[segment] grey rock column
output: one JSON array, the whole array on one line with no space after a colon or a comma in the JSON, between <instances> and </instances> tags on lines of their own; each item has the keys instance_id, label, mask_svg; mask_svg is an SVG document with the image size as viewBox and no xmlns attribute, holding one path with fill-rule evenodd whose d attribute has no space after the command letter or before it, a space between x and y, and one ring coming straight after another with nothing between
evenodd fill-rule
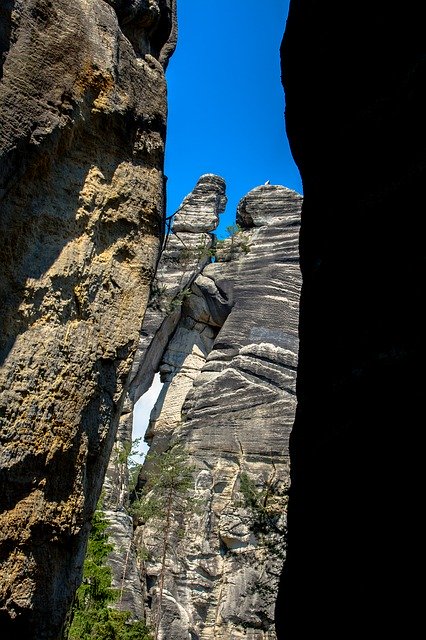
<instances>
[{"instance_id":1,"label":"grey rock column","mask_svg":"<svg viewBox=\"0 0 426 640\"><path fill-rule=\"evenodd\" d=\"M274 608L279 576L283 562L289 468L288 441L295 414L296 373L298 346L298 312L300 281L298 258L299 217L302 199L295 192L280 186L269 185L256 188L243 199L238 208L237 221L242 229L216 247L216 261L205 266L191 286L191 293L183 303L180 321L163 357L163 365L171 379L162 404L154 414L150 430L151 448L158 451L175 443L183 443L196 467L194 478L194 495L201 505L199 513L186 513L184 542L174 541L167 556L159 637L175 640L191 636L203 638L250 638L258 640L274 639ZM137 537L149 552L144 568L155 620L160 566L157 531L148 524L139 526ZM247 474L258 492L269 491L267 503L274 515L265 531L256 514L246 503L241 488L242 474Z\"/></svg>"}]
</instances>

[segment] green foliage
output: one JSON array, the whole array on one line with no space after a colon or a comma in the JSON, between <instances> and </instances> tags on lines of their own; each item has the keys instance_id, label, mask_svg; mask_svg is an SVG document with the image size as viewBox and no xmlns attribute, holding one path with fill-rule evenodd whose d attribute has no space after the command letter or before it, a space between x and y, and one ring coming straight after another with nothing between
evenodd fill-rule
<instances>
[{"instance_id":1,"label":"green foliage","mask_svg":"<svg viewBox=\"0 0 426 640\"><path fill-rule=\"evenodd\" d=\"M121 449L116 448L115 452L116 454L116 462L119 464L128 463L130 467L134 462L134 457L140 455L139 448L143 437L139 437L130 442L126 442L123 444Z\"/></svg>"},{"instance_id":2,"label":"green foliage","mask_svg":"<svg viewBox=\"0 0 426 640\"><path fill-rule=\"evenodd\" d=\"M268 544L266 536L273 533L285 536L286 532L280 525L280 519L286 512L288 496L287 495L287 490L282 487L282 483L275 481L269 481L258 487L252 478L247 473L243 472L240 475L240 492L243 497L243 505L252 511L254 521L253 530L255 534L264 538L264 542Z\"/></svg>"},{"instance_id":3,"label":"green foliage","mask_svg":"<svg viewBox=\"0 0 426 640\"><path fill-rule=\"evenodd\" d=\"M192 293L191 289L189 288L185 288L179 292L169 303L168 308L168 310L170 313L181 307L183 303Z\"/></svg>"},{"instance_id":4,"label":"green foliage","mask_svg":"<svg viewBox=\"0 0 426 640\"><path fill-rule=\"evenodd\" d=\"M214 249L210 246L203 240L199 244L194 247L190 247L185 245L183 250L181 251L179 259L180 263L187 266L190 262L198 262L206 258L211 258L214 254Z\"/></svg>"},{"instance_id":5,"label":"green foliage","mask_svg":"<svg viewBox=\"0 0 426 640\"><path fill-rule=\"evenodd\" d=\"M115 466L116 478L116 484L114 494L118 505L124 506L123 502L123 492L126 488L130 493L133 492L136 486L140 469L142 465L141 460L141 453L139 449L142 439L141 437L132 441L115 443L112 458Z\"/></svg>"},{"instance_id":6,"label":"green foliage","mask_svg":"<svg viewBox=\"0 0 426 640\"><path fill-rule=\"evenodd\" d=\"M166 296L167 292L167 286L159 284L156 278L152 281L150 296L147 308L155 310L161 310L162 308L163 302Z\"/></svg>"},{"instance_id":7,"label":"green foliage","mask_svg":"<svg viewBox=\"0 0 426 640\"><path fill-rule=\"evenodd\" d=\"M92 522L92 527L88 542L87 552L83 568L83 581L76 594L74 605L71 614L71 621L64 636L68 640L152 640L144 621L132 621L130 612L113 610L110 606L118 599L118 593L111 585L112 580L110 568L105 564L107 558L113 547L109 544L107 531L108 523L100 509L95 512Z\"/></svg>"},{"instance_id":8,"label":"green foliage","mask_svg":"<svg viewBox=\"0 0 426 640\"><path fill-rule=\"evenodd\" d=\"M230 225L226 227L227 237L225 240L217 240L215 249L216 251L215 255L217 256L217 251L221 252L220 259L225 261L230 260L237 251L241 251L246 254L249 253L250 249L249 245L243 233L243 229L237 222L236 224Z\"/></svg>"},{"instance_id":9,"label":"green foliage","mask_svg":"<svg viewBox=\"0 0 426 640\"><path fill-rule=\"evenodd\" d=\"M236 234L241 232L242 231L242 227L237 223L236 224L230 225L226 227L226 230L228 234L228 237L234 237Z\"/></svg>"},{"instance_id":10,"label":"green foliage","mask_svg":"<svg viewBox=\"0 0 426 640\"><path fill-rule=\"evenodd\" d=\"M75 615L68 640L153 640L149 632L144 621L131 621L129 612L113 610L114 609L102 609L95 615L90 616Z\"/></svg>"},{"instance_id":11,"label":"green foliage","mask_svg":"<svg viewBox=\"0 0 426 640\"><path fill-rule=\"evenodd\" d=\"M173 313L176 309L180 308L185 300L193 293L189 287L185 287L172 298L166 286L160 286L156 282L151 288L151 293L148 305L148 308L169 314ZM185 252L193 250L185 249ZM181 278L185 275L184 271Z\"/></svg>"},{"instance_id":12,"label":"green foliage","mask_svg":"<svg viewBox=\"0 0 426 640\"><path fill-rule=\"evenodd\" d=\"M263 511L261 504L261 499L254 481L250 478L248 474L243 471L240 475L240 491L243 496L245 501L245 505L253 509L259 509Z\"/></svg>"},{"instance_id":13,"label":"green foliage","mask_svg":"<svg viewBox=\"0 0 426 640\"><path fill-rule=\"evenodd\" d=\"M195 504L189 493L193 485L193 474L195 467L189 464L189 455L179 444L163 453L149 453L146 459L145 471L147 480L142 492L131 506L132 513L146 523L154 519L161 521L166 516L171 503L176 513L181 509L194 508Z\"/></svg>"},{"instance_id":14,"label":"green foliage","mask_svg":"<svg viewBox=\"0 0 426 640\"><path fill-rule=\"evenodd\" d=\"M288 491L283 482L278 480L270 480L258 486L253 479L243 471L240 475L239 489L244 501L239 504L252 512L253 523L251 528L257 539L269 556L274 556L280 560L284 560L286 545L286 528L282 523L282 519L286 512L288 499ZM275 600L277 589L275 576L263 570L258 572L258 577L248 590L247 594L256 594L265 600Z\"/></svg>"},{"instance_id":15,"label":"green foliage","mask_svg":"<svg viewBox=\"0 0 426 640\"><path fill-rule=\"evenodd\" d=\"M131 494L136 488L140 471L142 467L140 445L143 439L144 438L140 437L135 439L127 445L126 449L128 452L126 460L129 474L129 483L128 490Z\"/></svg>"},{"instance_id":16,"label":"green foliage","mask_svg":"<svg viewBox=\"0 0 426 640\"><path fill-rule=\"evenodd\" d=\"M196 503L190 495L194 483L193 474L195 467L189 463L188 453L179 444L162 453L148 453L144 467L147 480L141 495L132 505L134 517L154 527L157 531L161 541L160 556L160 570L158 578L159 592L154 614L155 624L154 638L157 640L161 621L163 592L167 555L173 541L176 545L182 535L183 531L181 524L183 518L196 510Z\"/></svg>"}]
</instances>

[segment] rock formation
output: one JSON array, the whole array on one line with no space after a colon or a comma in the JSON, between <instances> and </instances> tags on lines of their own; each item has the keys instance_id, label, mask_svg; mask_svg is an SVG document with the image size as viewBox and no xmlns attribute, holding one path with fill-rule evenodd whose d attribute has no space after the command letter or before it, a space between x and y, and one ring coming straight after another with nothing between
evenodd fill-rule
<instances>
[{"instance_id":1,"label":"rock formation","mask_svg":"<svg viewBox=\"0 0 426 640\"><path fill-rule=\"evenodd\" d=\"M195 496L199 505L195 513L179 514L184 530L183 542L176 537L167 552L158 638L170 640L192 638L249 638L259 640L275 637L273 619L278 577L283 563L286 495L288 483L288 439L295 412L295 383L299 286L298 239L301 196L281 186L260 186L249 193L239 204L235 229L229 239L217 242L211 234L224 203L224 182L216 176L204 175L174 217L173 233L169 237L160 262L129 389L129 409L149 386L155 370L160 370L164 386L153 412L146 436L152 453L172 448L176 442L184 445L195 468ZM124 553L116 571L116 586L125 583L123 608L133 606L134 615L142 615L144 589L148 620L156 626L161 564L158 529L138 520L133 544L127 543L133 558L143 549L145 558L140 568L143 587L136 594L132 578L125 580ZM117 466L112 458L106 492L110 499L107 514L117 532L117 521L124 518L118 492L111 502L117 482ZM149 455L140 479L149 474ZM262 504L250 504L250 490ZM129 566L129 577L136 571ZM129 412L122 419L129 421Z\"/></svg>"},{"instance_id":2,"label":"rock formation","mask_svg":"<svg viewBox=\"0 0 426 640\"><path fill-rule=\"evenodd\" d=\"M424 544L419 521L423 499L421 471L424 465L420 423L424 402L424 336L423 293L425 277L425 245L423 232L425 169L425 38L420 3L408 2L397 6L381 0L357 3L292 0L282 50L287 129L293 154L301 172L304 189L300 249L303 280L300 323L300 351L297 390L298 410L291 438L291 480L288 552L277 611L280 638L287 640L306 638L414 637L422 616L418 590L412 576L419 566Z\"/></svg>"},{"instance_id":3,"label":"rock formation","mask_svg":"<svg viewBox=\"0 0 426 640\"><path fill-rule=\"evenodd\" d=\"M89 523L100 492L122 407L125 389L157 260L163 224L164 194L163 158L166 123L166 90L163 70L175 43L174 0L139 2L131 0L54 0L6 0L0 7L0 134L1 266L0 399L1 442L0 459L0 628L3 639L21 635L39 640L57 637L80 576Z\"/></svg>"},{"instance_id":4,"label":"rock formation","mask_svg":"<svg viewBox=\"0 0 426 640\"><path fill-rule=\"evenodd\" d=\"M138 552L134 540L133 521L127 510L129 495L129 482L127 458L126 454L132 446L133 406L150 387L155 373L159 370L165 350L178 325L181 315L183 301L189 292L192 281L211 260L211 254L214 238L210 232L217 227L220 214L226 207L225 182L217 176L207 175L201 177L193 191L186 197L179 210L174 216L174 233L166 237L156 275L151 287L151 293L142 328L120 421L115 444L109 463L105 479L103 509L110 523L110 536L115 550L110 559L115 587L120 590L119 607L133 612L136 617L143 618L145 611L145 591L137 560ZM175 412L178 416L189 386L185 384L177 390L180 395ZM188 231L185 221L192 225ZM176 418L172 425L172 431L175 426ZM166 367L162 365L164 376Z\"/></svg>"}]
</instances>

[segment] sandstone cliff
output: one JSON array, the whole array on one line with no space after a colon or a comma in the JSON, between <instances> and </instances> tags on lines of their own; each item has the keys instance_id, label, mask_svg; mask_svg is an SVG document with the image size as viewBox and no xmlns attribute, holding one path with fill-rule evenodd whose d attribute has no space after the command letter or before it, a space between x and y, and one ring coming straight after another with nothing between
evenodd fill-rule
<instances>
[{"instance_id":1,"label":"sandstone cliff","mask_svg":"<svg viewBox=\"0 0 426 640\"><path fill-rule=\"evenodd\" d=\"M308 638L415 637L423 616L417 586L411 576L424 554L420 522L424 462L419 418L424 409L424 329L423 294L425 278L424 205L425 165L425 42L421 3L409 1L398 5L380 0L352 3L332 1L292 0L282 50L283 76L286 95L286 124L292 150L302 175L304 190L300 246L303 283L301 302L297 416L291 439L291 481L288 553L277 612L282 640Z\"/></svg>"},{"instance_id":2,"label":"sandstone cliff","mask_svg":"<svg viewBox=\"0 0 426 640\"><path fill-rule=\"evenodd\" d=\"M203 176L175 215L173 230L162 254L129 390L127 413L122 418L130 425L130 408L150 384L155 370L160 370L164 386L153 412L146 436L152 452L168 450L177 442L184 445L195 468L194 477L198 511L175 514L176 525L184 526L183 541L174 537L167 549L158 638L172 640L192 638L249 638L256 640L274 638L274 607L278 578L283 561L288 479L288 439L295 413L295 383L299 286L298 239L301 196L281 186L264 186L254 189L240 202L237 215L238 225L229 239L218 243L211 234L224 203L224 182L215 175ZM154 627L158 621L159 586L162 563L158 529L136 519L135 539L125 538L125 530L130 531L118 490L118 468L113 456L106 483L110 518L115 546L131 550L114 561L116 584L124 590L123 606L142 616L145 601L147 618ZM263 505L251 503L241 485L245 479ZM142 470L141 483L149 471L149 459ZM139 570L140 588L132 581Z\"/></svg>"},{"instance_id":3,"label":"sandstone cliff","mask_svg":"<svg viewBox=\"0 0 426 640\"><path fill-rule=\"evenodd\" d=\"M8 0L0 7L0 194L1 206L0 255L1 259L0 406L1 433L0 468L0 627L2 637L56 638L80 575L90 518L99 495L123 403L123 394L132 362L156 264L163 224L164 196L163 156L166 125L166 93L164 67L175 43L174 1L88 0Z\"/></svg>"},{"instance_id":4,"label":"sandstone cliff","mask_svg":"<svg viewBox=\"0 0 426 640\"><path fill-rule=\"evenodd\" d=\"M156 373L162 365L162 376L166 375L167 367L162 363L163 355L180 321L183 301L194 279L211 260L211 252L214 238L210 232L217 227L220 213L224 211L226 201L224 180L215 175L206 175L201 177L193 191L189 194L174 217L174 233L166 237L151 292L130 377L129 388L125 399L114 448L109 463L105 479L103 508L110 523L110 535L115 550L110 559L113 571L114 585L120 590L119 607L131 611L139 618L145 617L145 578L141 574L137 558L140 554L135 543L132 517L128 513L129 488L128 463L126 453L132 447L133 409L135 404L150 387ZM168 435L168 440L173 432L184 399L189 388L188 383L181 378L173 383L177 392L177 402ZM207 347L211 349L211 335ZM151 436L147 434L146 439L150 440Z\"/></svg>"}]
</instances>

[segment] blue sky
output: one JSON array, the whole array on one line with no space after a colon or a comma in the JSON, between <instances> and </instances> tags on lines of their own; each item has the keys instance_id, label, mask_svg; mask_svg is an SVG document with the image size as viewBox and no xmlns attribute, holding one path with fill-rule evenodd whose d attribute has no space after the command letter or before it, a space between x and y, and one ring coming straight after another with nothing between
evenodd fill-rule
<instances>
[{"instance_id":1,"label":"blue sky","mask_svg":"<svg viewBox=\"0 0 426 640\"><path fill-rule=\"evenodd\" d=\"M249 190L269 180L273 184L282 184L301 193L301 181L288 147L284 123L284 95L280 78L279 50L288 11L289 0L178 0L178 45L166 73L169 106L168 131L166 145L167 215L174 213L185 196L192 190L200 176L205 173L217 173L227 181L228 204L217 232L218 237L226 237L226 227L234 223L237 203ZM133 438L143 436L148 424L150 412L162 386L157 375L151 388L135 405ZM148 448L144 444L140 449L145 453Z\"/></svg>"},{"instance_id":2,"label":"blue sky","mask_svg":"<svg viewBox=\"0 0 426 640\"><path fill-rule=\"evenodd\" d=\"M300 192L302 188L298 171L290 154L284 127L284 94L280 80L279 49L287 18L289 0L214 0L178 0L178 44L166 73L169 107L165 171L168 178L167 195L167 214L172 215L203 173L217 173L225 179L227 184L228 206L222 217L217 236L224 237L226 227L235 221L235 213L238 202L248 191L268 180L273 184L281 184Z\"/></svg>"}]
</instances>

